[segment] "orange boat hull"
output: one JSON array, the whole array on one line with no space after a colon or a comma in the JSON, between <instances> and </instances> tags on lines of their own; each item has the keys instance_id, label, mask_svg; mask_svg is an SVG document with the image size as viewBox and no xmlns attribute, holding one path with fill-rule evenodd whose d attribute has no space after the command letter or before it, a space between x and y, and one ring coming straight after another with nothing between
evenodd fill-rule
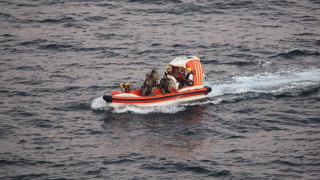
<instances>
[{"instance_id":1,"label":"orange boat hull","mask_svg":"<svg viewBox=\"0 0 320 180\"><path fill-rule=\"evenodd\" d=\"M176 102L188 101L193 100L204 98L205 98L208 93L211 92L211 87L205 87L197 89L180 92L178 92L172 89L172 93L161 94L161 90L160 89L156 89L155 91L155 95L145 96L141 96L141 94L140 90L136 90L130 91L130 94L134 94L138 97L122 97L118 95L124 95L128 93L122 93L118 91L114 91L111 95L107 95L103 96L103 99L113 107L120 106L127 104L130 104L140 106L156 106L172 104Z\"/></svg>"}]
</instances>

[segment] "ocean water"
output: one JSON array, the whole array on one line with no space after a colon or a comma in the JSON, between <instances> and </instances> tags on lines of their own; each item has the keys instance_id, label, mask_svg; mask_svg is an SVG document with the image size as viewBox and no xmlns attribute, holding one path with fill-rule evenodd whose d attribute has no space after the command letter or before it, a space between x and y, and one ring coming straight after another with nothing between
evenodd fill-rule
<instances>
[{"instance_id":1,"label":"ocean water","mask_svg":"<svg viewBox=\"0 0 320 180\"><path fill-rule=\"evenodd\" d=\"M242 1L172 0L0 0L0 179L186 179L319 179L320 174L320 4L318 0ZM113 109L102 100L102 95L106 95L119 88L120 83L130 82L133 88L140 88L146 75L154 65L161 75L170 61L180 55L194 55L200 57L205 73L205 85L213 87L207 99L161 107L143 108L132 106Z\"/></svg>"}]
</instances>

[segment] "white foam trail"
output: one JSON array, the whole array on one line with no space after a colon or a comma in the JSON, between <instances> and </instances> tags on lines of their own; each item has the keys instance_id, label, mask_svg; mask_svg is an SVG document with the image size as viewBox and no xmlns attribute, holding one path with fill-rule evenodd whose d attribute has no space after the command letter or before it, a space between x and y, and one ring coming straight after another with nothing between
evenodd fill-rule
<instances>
[{"instance_id":1,"label":"white foam trail","mask_svg":"<svg viewBox=\"0 0 320 180\"><path fill-rule=\"evenodd\" d=\"M267 60L265 61L259 61L258 65L262 67L266 67L269 66L274 65L274 62L271 60Z\"/></svg>"},{"instance_id":2,"label":"white foam trail","mask_svg":"<svg viewBox=\"0 0 320 180\"><path fill-rule=\"evenodd\" d=\"M114 112L117 113L124 113L131 112L139 114L157 113L162 113L173 114L178 112L181 111L185 110L185 107L180 106L176 104L173 104L168 106L150 107L140 107L129 105L123 107L115 108L114 107Z\"/></svg>"},{"instance_id":3,"label":"white foam trail","mask_svg":"<svg viewBox=\"0 0 320 180\"><path fill-rule=\"evenodd\" d=\"M239 94L249 92L263 92L267 93L278 92L299 87L304 87L312 85L319 84L320 80L320 69L311 69L309 70L305 70L293 71L289 70L285 71L281 71L276 73L268 73L258 74L251 76L235 76L231 78L229 82L222 84L209 82L205 82L205 85L212 87L212 92L207 96L212 97L228 94Z\"/></svg>"},{"instance_id":4,"label":"white foam trail","mask_svg":"<svg viewBox=\"0 0 320 180\"><path fill-rule=\"evenodd\" d=\"M97 110L108 110L110 107L103 98L103 96L102 96L98 98L96 98L94 99L91 105L91 108Z\"/></svg>"},{"instance_id":5,"label":"white foam trail","mask_svg":"<svg viewBox=\"0 0 320 180\"><path fill-rule=\"evenodd\" d=\"M208 100L203 102L199 102L185 103L179 105L181 106L193 106L200 105L215 104L219 104L224 100L220 98L216 100Z\"/></svg>"}]
</instances>

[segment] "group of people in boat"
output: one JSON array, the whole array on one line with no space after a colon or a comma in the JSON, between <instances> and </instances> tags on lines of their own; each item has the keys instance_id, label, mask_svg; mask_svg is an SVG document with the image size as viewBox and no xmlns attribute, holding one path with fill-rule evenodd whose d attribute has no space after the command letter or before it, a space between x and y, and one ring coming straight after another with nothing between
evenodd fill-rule
<instances>
[{"instance_id":1,"label":"group of people in boat","mask_svg":"<svg viewBox=\"0 0 320 180\"><path fill-rule=\"evenodd\" d=\"M178 89L188 86L192 86L193 84L193 74L191 66L187 68L187 73L185 76L185 69L181 67L179 68L175 68L175 72L173 72L172 68L169 66L167 66L163 78L162 78L159 83L159 75L155 67L152 68L152 72L150 74L146 74L146 78L141 88L141 95L143 96L147 96L152 95L153 90L156 88L160 88L162 93L163 94L172 92L171 89L170 80L168 77L168 75L175 77L180 84ZM131 89L130 87L130 83L126 83L125 86L122 82L120 85L121 89L121 92L124 92L129 93Z\"/></svg>"},{"instance_id":2,"label":"group of people in boat","mask_svg":"<svg viewBox=\"0 0 320 180\"><path fill-rule=\"evenodd\" d=\"M131 91L130 84L129 82L125 84L123 83L120 84L121 92L129 93Z\"/></svg>"},{"instance_id":3,"label":"group of people in boat","mask_svg":"<svg viewBox=\"0 0 320 180\"><path fill-rule=\"evenodd\" d=\"M175 72L172 72L171 67L169 66L167 66L167 70L166 71L165 76L167 75L171 75L175 77L178 81L180 84L179 88L181 88L187 86L192 86L193 84L193 75L192 68L190 67L187 68L187 75L185 75L185 71L184 68L180 67L181 68L176 68Z\"/></svg>"}]
</instances>

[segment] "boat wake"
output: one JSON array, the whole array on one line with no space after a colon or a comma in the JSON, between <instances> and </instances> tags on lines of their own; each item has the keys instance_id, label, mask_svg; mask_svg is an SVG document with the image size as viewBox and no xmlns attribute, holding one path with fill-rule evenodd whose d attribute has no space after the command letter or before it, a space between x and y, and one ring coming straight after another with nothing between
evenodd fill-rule
<instances>
[{"instance_id":1,"label":"boat wake","mask_svg":"<svg viewBox=\"0 0 320 180\"><path fill-rule=\"evenodd\" d=\"M186 107L190 106L205 105L214 105L226 102L232 102L249 98L258 97L264 95L268 95L275 96L284 95L299 96L302 92L320 88L320 69L316 68L311 69L281 70L277 72L248 75L235 75L227 78L222 81L215 81L208 79L204 81L205 86L211 86L212 90L208 95L208 99L197 101L178 104L174 104L169 106L155 107L138 107L130 105L120 108L110 108L106 102L100 97L93 100L91 107L96 110L111 110L115 113L128 113L130 112L139 114L158 113L175 113L186 110Z\"/></svg>"},{"instance_id":2,"label":"boat wake","mask_svg":"<svg viewBox=\"0 0 320 180\"><path fill-rule=\"evenodd\" d=\"M209 80L204 83L207 86L212 86L212 92L207 96L214 97L229 94L241 94L250 92L261 93L275 94L276 95L293 90L302 90L311 86L316 86L320 84L320 69L306 69L304 70L281 70L277 72L271 73L266 73L251 75L238 75L230 77L229 79L223 82L214 82Z\"/></svg>"}]
</instances>

